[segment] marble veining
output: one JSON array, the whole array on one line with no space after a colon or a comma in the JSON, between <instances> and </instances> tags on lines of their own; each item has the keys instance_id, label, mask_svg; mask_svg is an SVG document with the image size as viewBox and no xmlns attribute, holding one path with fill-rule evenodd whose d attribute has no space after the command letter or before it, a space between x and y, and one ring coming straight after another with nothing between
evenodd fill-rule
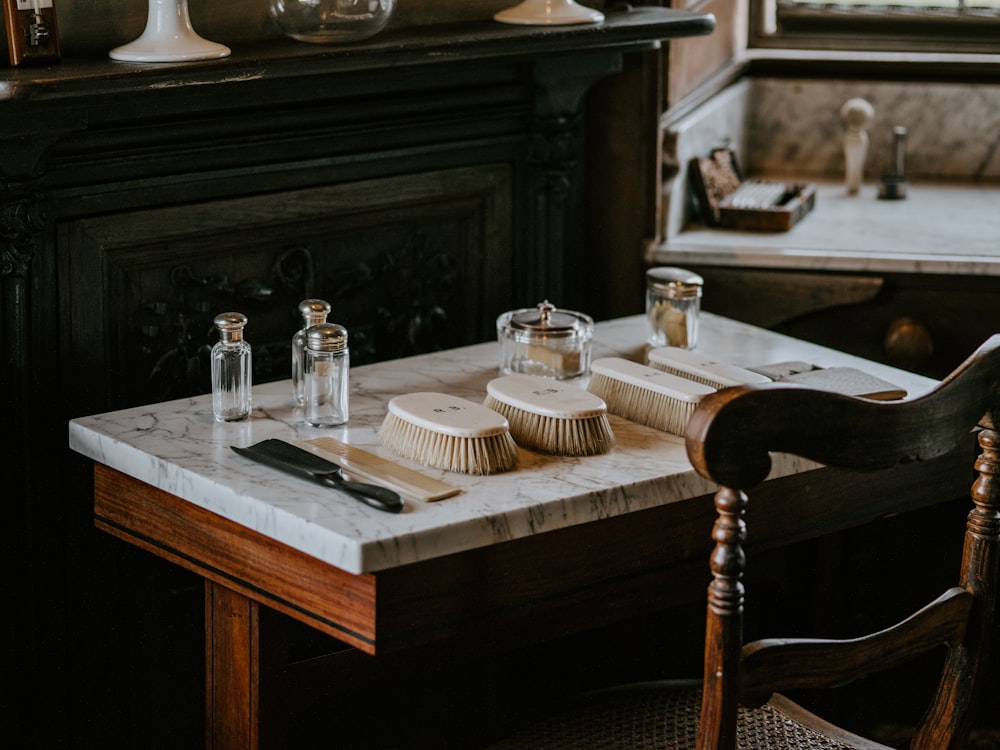
<instances>
[{"instance_id":1,"label":"marble veining","mask_svg":"<svg viewBox=\"0 0 1000 750\"><path fill-rule=\"evenodd\" d=\"M893 126L907 127L906 170L910 178L924 180L963 180L971 183L1000 180L1000 85L981 83L904 83L889 81L813 80L809 79L754 79L748 101L745 166L752 173L782 173L792 165L803 178L822 179L844 175L842 140L845 129L838 112L845 101L855 97L865 99L874 107L874 117L868 131L871 140L865 172L868 181L893 172Z\"/></svg>"},{"instance_id":2,"label":"marble veining","mask_svg":"<svg viewBox=\"0 0 1000 750\"><path fill-rule=\"evenodd\" d=\"M234 453L230 448L274 437L294 442L328 435L386 457L395 458L375 437L390 397L419 390L437 390L481 402L487 381L498 375L496 343L488 343L356 368L351 371L351 419L347 425L327 431L306 426L292 400L289 380L253 387L253 415L246 422L223 424L212 419L210 396L178 400L73 419L69 426L69 444L73 450L347 571L357 573L379 570L664 504L715 490L689 466L681 438L611 416L617 446L607 455L578 458L553 457L521 449L518 469L484 478L431 469L400 459L400 463L464 488L460 495L432 503L408 499L406 511L397 515L377 511L341 493L268 469ZM698 349L743 366L804 359L821 366L852 365L905 387L912 397L933 385L932 380L705 313ZM644 318L636 316L597 324L593 355L643 358ZM809 469L810 463L784 455L775 460L776 476Z\"/></svg>"}]
</instances>

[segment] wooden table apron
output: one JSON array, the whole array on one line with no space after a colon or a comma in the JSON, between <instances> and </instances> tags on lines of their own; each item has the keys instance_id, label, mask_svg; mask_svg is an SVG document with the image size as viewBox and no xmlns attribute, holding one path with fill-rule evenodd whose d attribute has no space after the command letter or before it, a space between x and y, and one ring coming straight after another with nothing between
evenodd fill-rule
<instances>
[{"instance_id":1,"label":"wooden table apron","mask_svg":"<svg viewBox=\"0 0 1000 750\"><path fill-rule=\"evenodd\" d=\"M443 646L450 654L492 648L501 650L651 612L701 595L706 584L713 508L710 496L696 497L645 510L372 573L348 573L98 462L95 466L95 523L98 528L196 573L206 580L206 728L208 748L256 748L262 746L262 687L267 666L267 611L278 611L374 656ZM835 470L823 468L767 482L752 493L748 520L752 550L784 545L866 523L886 513L892 500L903 492L912 510L968 495L972 445L933 462L916 463L878 474L833 482ZM854 491L873 498L862 513L846 514L842 499Z\"/></svg>"}]
</instances>

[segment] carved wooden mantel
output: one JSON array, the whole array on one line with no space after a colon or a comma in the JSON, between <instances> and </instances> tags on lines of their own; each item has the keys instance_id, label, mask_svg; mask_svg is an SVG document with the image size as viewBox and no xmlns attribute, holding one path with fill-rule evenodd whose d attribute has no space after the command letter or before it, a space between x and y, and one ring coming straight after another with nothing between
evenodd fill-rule
<instances>
[{"instance_id":1,"label":"carved wooden mantel","mask_svg":"<svg viewBox=\"0 0 1000 750\"><path fill-rule=\"evenodd\" d=\"M472 165L503 164L510 170L509 217L500 216L510 257L488 318L513 305L535 304L548 296L567 306L581 306L583 225L580 215L584 169L582 101L595 82L621 69L623 54L657 48L665 39L710 33L713 17L651 6L610 13L605 24L561 27L510 26L491 22L398 29L356 46L329 48L279 40L240 50L224 60L199 63L144 65L98 60L68 60L51 68L10 70L0 78L0 238L4 272L4 362L17 362L24 353L10 350L34 335L28 312L38 303L39 253L51 258L67 250L55 231L79 218L375 179ZM459 334L466 341L491 335L488 319ZM41 305L51 313L63 306L52 297ZM455 314L468 319L470 311L460 307ZM4 381L19 374L5 369Z\"/></svg>"}]
</instances>

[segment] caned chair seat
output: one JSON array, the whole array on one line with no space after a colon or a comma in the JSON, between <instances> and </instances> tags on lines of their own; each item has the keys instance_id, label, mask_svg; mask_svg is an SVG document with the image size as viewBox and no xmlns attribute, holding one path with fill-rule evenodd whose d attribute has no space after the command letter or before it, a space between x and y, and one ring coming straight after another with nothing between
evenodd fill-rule
<instances>
[{"instance_id":1,"label":"caned chair seat","mask_svg":"<svg viewBox=\"0 0 1000 750\"><path fill-rule=\"evenodd\" d=\"M578 699L572 706L507 738L493 746L493 750L664 750L695 750L702 697L699 681L655 681L630 684L592 692ZM777 748L800 748L804 750L892 750L888 746L870 741L835 727L782 696L777 696L758 709L738 708L736 748L740 750L773 750Z\"/></svg>"},{"instance_id":2,"label":"caned chair seat","mask_svg":"<svg viewBox=\"0 0 1000 750\"><path fill-rule=\"evenodd\" d=\"M955 371L927 393L901 401L881 402L779 383L725 388L704 398L694 412L685 436L688 457L696 471L717 485L714 527L705 531L716 545L710 556L702 678L695 686L653 681L585 695L574 707L533 723L494 747L505 750L682 748L686 750L783 750L847 749L882 750L887 746L851 734L802 709L782 695L841 686L877 673L888 673L935 649L945 655L939 682L910 740L907 750L960 750L965 747L974 719L987 701L995 708L998 697L985 695L986 677L995 667L1000 639L1000 443L996 428L1000 415L1000 335L994 335ZM968 450L969 464L960 477L971 480L968 498L941 497L941 503L961 502L968 511L956 584L942 593L926 592L929 604L880 632L842 639L769 638L748 643L743 642L745 540L753 530L753 489L768 477L774 452L798 455L837 469L822 480L868 487L882 486L867 477L914 461L929 461ZM871 499L844 492L841 509L862 518L871 510ZM891 582L915 590L925 581L915 572ZM879 506L896 513L892 498L879 497ZM822 593L805 591L807 601ZM806 493L791 500L808 503ZM899 614L885 613L885 622Z\"/></svg>"}]
</instances>

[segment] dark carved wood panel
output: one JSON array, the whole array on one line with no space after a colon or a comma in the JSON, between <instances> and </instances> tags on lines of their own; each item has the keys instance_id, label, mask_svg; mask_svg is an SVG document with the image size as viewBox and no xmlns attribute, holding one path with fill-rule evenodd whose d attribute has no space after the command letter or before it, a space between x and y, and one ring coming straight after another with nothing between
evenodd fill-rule
<instances>
[{"instance_id":1,"label":"dark carved wood panel","mask_svg":"<svg viewBox=\"0 0 1000 750\"><path fill-rule=\"evenodd\" d=\"M206 358L217 337L211 321L217 313L233 309L248 315L247 338L254 350L254 382L289 378L290 338L300 325L296 305L306 297L322 297L334 306L331 319L347 327L354 365L486 340L495 335L493 320L504 310L512 290L510 171L506 165L486 165L243 198L129 212L71 221L61 228L63 276L74 281L65 291L74 360L80 367L68 375L88 393L102 393L105 401L121 405L161 401L210 391Z\"/></svg>"}]
</instances>

